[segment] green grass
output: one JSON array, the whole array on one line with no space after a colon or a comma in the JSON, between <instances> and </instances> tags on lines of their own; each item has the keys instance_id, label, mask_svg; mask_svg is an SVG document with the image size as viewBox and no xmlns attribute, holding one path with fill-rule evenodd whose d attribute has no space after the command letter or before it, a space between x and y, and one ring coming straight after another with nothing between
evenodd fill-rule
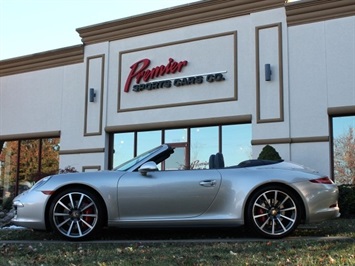
<instances>
[{"instance_id":1,"label":"green grass","mask_svg":"<svg viewBox=\"0 0 355 266\"><path fill-rule=\"evenodd\" d=\"M297 241L259 242L243 243L187 244L131 245L127 246L116 244L44 244L5 245L1 247L2 265L101 265L218 265L258 265L262 264L273 265L355 265L355 244L347 241L322 242L299 240Z\"/></svg>"},{"instance_id":2,"label":"green grass","mask_svg":"<svg viewBox=\"0 0 355 266\"><path fill-rule=\"evenodd\" d=\"M45 240L59 240L55 235L43 232L36 232L29 230L0 230L0 265L68 265L72 266L85 265L96 265L100 266L117 265L355 265L355 219L340 219L325 222L316 226L299 228L290 239L272 241L268 240L262 241L248 240L243 228L233 229L163 230L104 230L101 239L108 240L128 240L123 243L94 243L89 241L84 243L77 243L69 242L61 243ZM200 239L217 238L221 241L212 243L173 242L163 243L136 242L137 239L143 240L162 239L169 240ZM1 240L29 240L29 242L19 243L1 243ZM344 237L344 239L335 240L331 238L327 240L315 238L315 237ZM241 241L231 241L233 237ZM34 240L38 241L30 243Z\"/></svg>"}]
</instances>

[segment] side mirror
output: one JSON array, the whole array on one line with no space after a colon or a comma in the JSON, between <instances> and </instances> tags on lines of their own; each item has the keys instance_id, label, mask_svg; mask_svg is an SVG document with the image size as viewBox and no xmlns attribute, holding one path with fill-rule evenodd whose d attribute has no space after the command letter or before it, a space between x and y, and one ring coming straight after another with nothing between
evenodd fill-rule
<instances>
[{"instance_id":1,"label":"side mirror","mask_svg":"<svg viewBox=\"0 0 355 266\"><path fill-rule=\"evenodd\" d=\"M147 173L150 172L154 171L158 171L158 168L155 162L151 161L144 163L138 170L143 176L147 176Z\"/></svg>"}]
</instances>

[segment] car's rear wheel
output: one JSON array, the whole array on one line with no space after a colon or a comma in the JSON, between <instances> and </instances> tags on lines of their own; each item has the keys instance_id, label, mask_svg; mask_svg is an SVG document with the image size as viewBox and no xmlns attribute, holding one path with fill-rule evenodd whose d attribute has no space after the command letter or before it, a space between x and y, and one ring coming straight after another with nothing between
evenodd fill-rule
<instances>
[{"instance_id":1,"label":"car's rear wheel","mask_svg":"<svg viewBox=\"0 0 355 266\"><path fill-rule=\"evenodd\" d=\"M56 195L51 204L50 209L50 219L51 227L61 235L70 240L82 240L93 237L101 228L102 222L102 218L100 202L97 196L89 190L82 188L71 188L63 191Z\"/></svg>"},{"instance_id":2,"label":"car's rear wheel","mask_svg":"<svg viewBox=\"0 0 355 266\"><path fill-rule=\"evenodd\" d=\"M252 195L247 208L247 223L249 227L260 236L271 238L280 238L285 237L292 233L297 227L300 221L301 215L300 210L301 212L300 204L297 197L294 192L289 189L275 186L268 186L258 190Z\"/></svg>"}]
</instances>

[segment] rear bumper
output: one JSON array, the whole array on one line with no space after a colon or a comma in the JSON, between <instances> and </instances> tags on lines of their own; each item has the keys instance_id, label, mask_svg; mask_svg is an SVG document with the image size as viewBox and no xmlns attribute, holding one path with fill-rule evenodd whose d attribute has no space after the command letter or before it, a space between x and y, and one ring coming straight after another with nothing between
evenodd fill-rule
<instances>
[{"instance_id":1,"label":"rear bumper","mask_svg":"<svg viewBox=\"0 0 355 266\"><path fill-rule=\"evenodd\" d=\"M315 223L320 222L326 220L334 219L340 217L340 211L339 207L332 207L334 208L329 208L320 210L310 216L310 218L308 221L308 223Z\"/></svg>"},{"instance_id":2,"label":"rear bumper","mask_svg":"<svg viewBox=\"0 0 355 266\"><path fill-rule=\"evenodd\" d=\"M340 210L338 206L338 187L334 184L315 184L308 182L301 182L298 187L303 192L305 205L305 223L315 223L323 221L340 217Z\"/></svg>"}]
</instances>

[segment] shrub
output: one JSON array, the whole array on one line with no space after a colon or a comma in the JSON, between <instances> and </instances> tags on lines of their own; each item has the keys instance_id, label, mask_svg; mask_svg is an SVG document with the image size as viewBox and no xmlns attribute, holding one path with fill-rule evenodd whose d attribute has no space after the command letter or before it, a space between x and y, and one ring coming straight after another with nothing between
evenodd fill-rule
<instances>
[{"instance_id":1,"label":"shrub","mask_svg":"<svg viewBox=\"0 0 355 266\"><path fill-rule=\"evenodd\" d=\"M281 159L280 155L279 154L272 146L268 145L266 145L262 150L260 154L259 155L258 159L265 160L272 160L276 161Z\"/></svg>"},{"instance_id":2,"label":"shrub","mask_svg":"<svg viewBox=\"0 0 355 266\"><path fill-rule=\"evenodd\" d=\"M353 185L340 185L338 186L339 190L339 206L342 218L354 218L355 216L355 186Z\"/></svg>"},{"instance_id":3,"label":"shrub","mask_svg":"<svg viewBox=\"0 0 355 266\"><path fill-rule=\"evenodd\" d=\"M59 169L59 174L71 173L75 173L78 172L75 168L76 167L68 166L63 169Z\"/></svg>"}]
</instances>

